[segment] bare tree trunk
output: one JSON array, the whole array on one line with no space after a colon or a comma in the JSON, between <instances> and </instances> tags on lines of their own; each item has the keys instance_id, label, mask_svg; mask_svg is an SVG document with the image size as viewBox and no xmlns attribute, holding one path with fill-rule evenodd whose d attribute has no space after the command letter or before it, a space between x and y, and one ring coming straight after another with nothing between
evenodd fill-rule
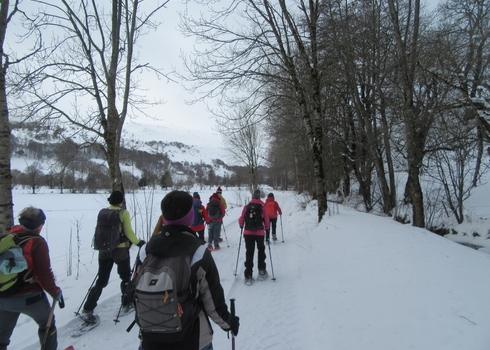
<instances>
[{"instance_id":1,"label":"bare tree trunk","mask_svg":"<svg viewBox=\"0 0 490 350\"><path fill-rule=\"evenodd\" d=\"M4 46L8 21L9 0L4 0L0 2L0 48L1 52L0 81L0 232L6 232L14 225L13 216L12 183L10 156L11 156L11 132L9 122L9 114L6 93L6 76L9 64L8 58L4 51Z\"/></svg>"}]
</instances>

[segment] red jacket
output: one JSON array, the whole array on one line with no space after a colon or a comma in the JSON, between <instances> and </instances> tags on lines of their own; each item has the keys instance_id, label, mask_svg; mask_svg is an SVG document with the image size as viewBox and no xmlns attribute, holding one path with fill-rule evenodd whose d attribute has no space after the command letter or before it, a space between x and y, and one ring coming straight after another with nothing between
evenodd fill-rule
<instances>
[{"instance_id":1,"label":"red jacket","mask_svg":"<svg viewBox=\"0 0 490 350\"><path fill-rule=\"evenodd\" d=\"M223 222L222 218L225 216L226 212L217 193L213 193L213 194L210 199L210 203L212 201L218 201L219 203L220 213L220 217L216 218L209 218L209 216L207 221L205 221L209 224L211 222L216 222L223 223ZM209 207L209 202L206 207L206 212L208 211Z\"/></svg>"},{"instance_id":2,"label":"red jacket","mask_svg":"<svg viewBox=\"0 0 490 350\"><path fill-rule=\"evenodd\" d=\"M279 216L277 214L282 215L282 211L278 204L273 197L268 197L265 203L265 207L267 214L269 218L275 219Z\"/></svg>"},{"instance_id":3,"label":"red jacket","mask_svg":"<svg viewBox=\"0 0 490 350\"><path fill-rule=\"evenodd\" d=\"M54 276L51 268L48 245L42 236L41 236L33 230L26 229L23 225L14 226L14 227L8 232L16 234L20 237L24 235L31 235L36 234L40 236L32 238L22 245L23 255L27 262L28 270L19 273L19 278L22 278L26 280L31 279L30 283L25 284L20 286L19 290L14 295L20 295L44 290L56 299L61 289L56 285Z\"/></svg>"}]
</instances>

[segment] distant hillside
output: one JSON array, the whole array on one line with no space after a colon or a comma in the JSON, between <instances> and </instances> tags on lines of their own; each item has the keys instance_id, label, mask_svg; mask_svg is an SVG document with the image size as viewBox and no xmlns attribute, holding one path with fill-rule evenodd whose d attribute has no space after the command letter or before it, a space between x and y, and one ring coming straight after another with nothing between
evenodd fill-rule
<instances>
[{"instance_id":1,"label":"distant hillside","mask_svg":"<svg viewBox=\"0 0 490 350\"><path fill-rule=\"evenodd\" d=\"M130 189L139 185L160 186L164 177L170 175L169 187L182 187L195 185L210 185L241 182L237 173L242 172L240 167L229 166L221 159L217 157L224 153L219 147L219 138L212 135L210 141L205 139L207 135L196 135L180 130L180 135L163 127L130 122L125 127L121 149L120 161L126 188ZM80 140L61 138L61 129L45 128L33 125L12 125L12 167L15 185L33 187L45 186L67 188L77 191L92 191L107 187L110 182L107 175L107 165L102 150L96 146L80 146Z\"/></svg>"}]
</instances>

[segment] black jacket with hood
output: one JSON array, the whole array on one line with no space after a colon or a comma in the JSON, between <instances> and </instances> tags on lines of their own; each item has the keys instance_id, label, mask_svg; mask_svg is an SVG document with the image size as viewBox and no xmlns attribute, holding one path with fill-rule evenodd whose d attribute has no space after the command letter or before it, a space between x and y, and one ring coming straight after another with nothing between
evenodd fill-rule
<instances>
[{"instance_id":1,"label":"black jacket with hood","mask_svg":"<svg viewBox=\"0 0 490 350\"><path fill-rule=\"evenodd\" d=\"M198 350L212 342L213 331L209 319L226 331L230 330L231 316L226 305L223 288L220 283L220 279L217 267L208 249L199 249L204 243L195 236L191 229L185 226L173 225L165 225L159 234L152 237L146 246L145 253L163 257L172 257L184 255L194 256L195 263L191 266L191 289L196 292L195 297L201 300L202 309L194 325L191 335L185 341L172 343L165 343L165 350L177 349L182 350ZM142 332L143 344L150 348L157 348L162 345L156 335ZM143 251L139 259L144 260Z\"/></svg>"}]
</instances>

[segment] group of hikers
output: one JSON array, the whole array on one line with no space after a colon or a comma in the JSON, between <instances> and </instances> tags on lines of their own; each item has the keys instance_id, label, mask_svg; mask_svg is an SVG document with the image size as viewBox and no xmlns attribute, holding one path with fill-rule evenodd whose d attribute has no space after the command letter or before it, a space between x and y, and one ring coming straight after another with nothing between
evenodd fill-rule
<instances>
[{"instance_id":1,"label":"group of hikers","mask_svg":"<svg viewBox=\"0 0 490 350\"><path fill-rule=\"evenodd\" d=\"M222 329L237 336L239 327L239 317L234 314L234 304L229 310L220 281L218 270L211 253L220 250L221 230L228 206L219 186L205 207L198 192L192 194L182 191L170 191L160 203L161 215L148 243L138 238L132 229L129 212L124 209L125 204L124 193L114 190L108 198L109 206L99 212L93 245L98 252L98 273L87 294L80 317L86 325L94 325L100 321L94 311L103 290L108 284L112 268L116 264L121 283L121 312L128 313L136 309L135 321L140 327L140 350L165 349L179 349L212 350L212 332L209 318ZM47 243L40 234L47 217L42 210L34 207L27 207L18 216L19 225L14 226L8 233L0 236L1 242L4 236L14 235L22 252L27 267L16 275L15 283L4 290L0 279L0 350L6 350L20 314L24 314L32 318L38 325L38 335L42 350L57 350L57 335L53 312L55 303L63 304L63 295L60 287L56 285L50 262ZM276 223L282 211L271 192L264 203L261 199L261 191L257 189L253 193L252 200L243 209L238 221L245 242L246 252L244 279L245 283L253 282L254 251L257 246L258 279L267 279L265 245L269 243L272 232L272 240L277 240ZM139 249L135 267L131 270L129 249L134 243ZM169 308L176 308L177 320L162 319L162 315L168 314ZM117 237L108 226L117 224ZM206 224L208 228L207 247L204 234ZM46 291L53 299L53 305L47 300ZM162 302L162 285L169 285L164 291L164 297ZM111 242L100 240L108 235ZM0 256L0 266L3 256L3 252Z\"/></svg>"}]
</instances>

